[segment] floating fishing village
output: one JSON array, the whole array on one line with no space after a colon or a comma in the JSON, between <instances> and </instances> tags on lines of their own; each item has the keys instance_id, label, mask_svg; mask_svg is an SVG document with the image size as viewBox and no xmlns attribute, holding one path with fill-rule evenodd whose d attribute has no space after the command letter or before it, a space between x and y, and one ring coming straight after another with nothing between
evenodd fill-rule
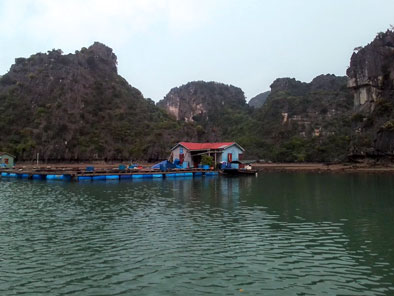
<instances>
[{"instance_id":1,"label":"floating fishing village","mask_svg":"<svg viewBox=\"0 0 394 296\"><path fill-rule=\"evenodd\" d=\"M28 169L24 168L15 168L14 163L14 156L8 153L2 152L0 154L1 178L13 178L43 180L80 181L89 181L118 180L152 178L167 178L186 177L209 176L216 176L220 174L227 175L253 175L257 173L251 167L248 162L241 161L242 153L246 150L235 142L205 143L200 143L180 142L171 149L171 154L168 160L162 161L152 166L144 166L136 164L131 164L127 165L121 164L116 168L96 168L92 164L84 168L76 167L53 167L49 166L45 167L36 166Z\"/></svg>"}]
</instances>

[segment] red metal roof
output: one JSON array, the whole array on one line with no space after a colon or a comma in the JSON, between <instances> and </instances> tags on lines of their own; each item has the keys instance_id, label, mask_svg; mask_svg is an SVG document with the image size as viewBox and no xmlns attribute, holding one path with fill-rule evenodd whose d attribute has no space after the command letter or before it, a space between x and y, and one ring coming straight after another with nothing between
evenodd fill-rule
<instances>
[{"instance_id":1,"label":"red metal roof","mask_svg":"<svg viewBox=\"0 0 394 296\"><path fill-rule=\"evenodd\" d=\"M185 142L181 142L176 146L181 145L191 151L202 150L210 150L208 149L214 150L223 149L235 144L237 143L235 142L229 142L209 143L201 143Z\"/></svg>"}]
</instances>

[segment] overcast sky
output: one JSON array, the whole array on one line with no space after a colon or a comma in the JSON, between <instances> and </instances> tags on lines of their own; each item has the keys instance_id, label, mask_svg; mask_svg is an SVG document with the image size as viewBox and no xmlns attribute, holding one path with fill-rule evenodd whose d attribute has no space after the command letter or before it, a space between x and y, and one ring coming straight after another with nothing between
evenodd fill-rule
<instances>
[{"instance_id":1,"label":"overcast sky","mask_svg":"<svg viewBox=\"0 0 394 296\"><path fill-rule=\"evenodd\" d=\"M344 75L354 48L372 41L377 32L384 31L394 24L394 0L284 0L278 1L250 0L60 0L0 0L0 75L6 74L16 57L27 57L32 54L61 48L66 54L89 46L95 41L100 41L113 49L118 58L118 72L147 97L157 101L163 98L171 88L196 80L215 81L234 85L243 89L248 100L259 93L268 90L274 79L281 77L291 77L308 82L320 74Z\"/></svg>"}]
</instances>

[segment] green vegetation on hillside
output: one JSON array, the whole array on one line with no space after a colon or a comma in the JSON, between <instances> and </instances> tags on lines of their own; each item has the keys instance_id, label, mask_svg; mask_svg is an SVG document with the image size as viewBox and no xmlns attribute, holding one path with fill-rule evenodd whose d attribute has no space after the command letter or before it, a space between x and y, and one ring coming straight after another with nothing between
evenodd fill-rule
<instances>
[{"instance_id":1,"label":"green vegetation on hillside","mask_svg":"<svg viewBox=\"0 0 394 296\"><path fill-rule=\"evenodd\" d=\"M194 129L175 120L164 111L156 107L153 101L145 99L139 91L131 86L117 74L116 58L111 49L99 43L96 43L90 47L65 56L58 50L51 51L46 54L36 54L27 59L19 58L9 72L0 79L0 131L2 135L0 139L0 150L15 154L19 160L33 160L38 152L41 159L55 161L108 160L121 160L140 159L153 160L167 157L169 147L179 140L192 139L195 135Z\"/></svg>"},{"instance_id":2,"label":"green vegetation on hillside","mask_svg":"<svg viewBox=\"0 0 394 296\"><path fill-rule=\"evenodd\" d=\"M236 141L246 149L245 158L281 162L335 162L345 160L348 155L365 157L394 156L394 32L389 30L378 34L374 41L353 53L347 73L349 77L337 77L333 75L320 75L307 84L290 78L276 79L271 86L271 91L258 95L247 104L242 90L237 87L216 82L194 81L172 89L156 106L152 100L145 99L139 90L129 85L117 72L117 58L110 48L97 42L72 54L64 55L61 50L52 50L45 53L38 53L26 58L17 58L8 73L0 77L0 150L15 154L18 160L33 160L38 152L41 159L50 161L119 160L154 160L167 158L171 146L180 141Z\"/></svg>"}]
</instances>

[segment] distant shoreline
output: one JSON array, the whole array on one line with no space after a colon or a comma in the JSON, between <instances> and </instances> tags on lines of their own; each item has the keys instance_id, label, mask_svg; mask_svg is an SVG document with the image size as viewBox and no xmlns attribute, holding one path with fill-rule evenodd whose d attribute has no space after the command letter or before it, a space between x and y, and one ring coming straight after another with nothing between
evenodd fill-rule
<instances>
[{"instance_id":1,"label":"distant shoreline","mask_svg":"<svg viewBox=\"0 0 394 296\"><path fill-rule=\"evenodd\" d=\"M346 163L340 164L309 163L256 163L258 164L253 164L253 168L262 171L277 171L300 172L322 172L345 173L352 173L356 172L361 173L394 173L394 164L382 165L360 164L350 164Z\"/></svg>"}]
</instances>

